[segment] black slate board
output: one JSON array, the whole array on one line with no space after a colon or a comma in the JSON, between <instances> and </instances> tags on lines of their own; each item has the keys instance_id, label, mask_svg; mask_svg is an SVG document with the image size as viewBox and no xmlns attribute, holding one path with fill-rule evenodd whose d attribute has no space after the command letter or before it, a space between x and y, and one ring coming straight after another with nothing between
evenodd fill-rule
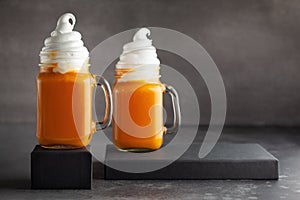
<instances>
[{"instance_id":1,"label":"black slate board","mask_svg":"<svg viewBox=\"0 0 300 200\"><path fill-rule=\"evenodd\" d=\"M61 150L47 149L40 147L42 146L37 145L34 149L31 154L31 183L32 189L91 189L92 183L92 156L88 148L83 148L68 150Z\"/></svg>"},{"instance_id":2,"label":"black slate board","mask_svg":"<svg viewBox=\"0 0 300 200\"><path fill-rule=\"evenodd\" d=\"M278 179L279 170L278 165L278 160L258 144L248 144L218 143L213 149L205 158L201 159L198 158L198 153L200 148L200 144L194 144L176 161L166 167L156 171L145 173L128 173L117 170L105 165L105 179L110 180L135 179L156 179L160 180L181 179ZM163 156L154 158L153 160L146 160L142 157L138 159L131 153L119 151L112 145L107 145L105 163L117 165L125 164L150 164L156 162L162 161L167 158Z\"/></svg>"}]
</instances>

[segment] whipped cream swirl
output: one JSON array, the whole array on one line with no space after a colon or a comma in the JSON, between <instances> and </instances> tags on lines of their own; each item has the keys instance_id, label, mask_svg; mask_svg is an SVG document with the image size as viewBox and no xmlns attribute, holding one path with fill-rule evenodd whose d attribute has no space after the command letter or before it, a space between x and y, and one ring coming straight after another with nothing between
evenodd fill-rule
<instances>
[{"instance_id":1,"label":"whipped cream swirl","mask_svg":"<svg viewBox=\"0 0 300 200\"><path fill-rule=\"evenodd\" d=\"M124 45L122 54L120 55L120 59L116 66L117 69L129 68L133 69L122 77L123 80L143 80L159 78L160 77L159 70L160 61L157 56L156 49L152 44L152 40L149 38L150 34L150 30L146 28L142 28L137 31L133 37L133 41Z\"/></svg>"},{"instance_id":2,"label":"whipped cream swirl","mask_svg":"<svg viewBox=\"0 0 300 200\"><path fill-rule=\"evenodd\" d=\"M76 20L74 15L70 13L66 13L58 19L56 29L51 33L51 37L49 37L44 41L44 45L45 45L40 53L40 58L41 66L49 64L58 64L53 70L55 72L64 73L72 71L78 71L89 67L89 51L84 45L83 41L81 40L82 36L79 32L73 30Z\"/></svg>"}]
</instances>

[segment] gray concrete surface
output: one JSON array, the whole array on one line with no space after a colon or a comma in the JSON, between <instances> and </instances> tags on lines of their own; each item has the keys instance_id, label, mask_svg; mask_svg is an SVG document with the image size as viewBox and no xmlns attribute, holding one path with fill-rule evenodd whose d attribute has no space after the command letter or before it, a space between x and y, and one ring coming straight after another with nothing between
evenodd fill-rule
<instances>
[{"instance_id":1,"label":"gray concrete surface","mask_svg":"<svg viewBox=\"0 0 300 200\"><path fill-rule=\"evenodd\" d=\"M86 46L91 50L100 42L112 35L128 29L144 26L152 26L170 28L184 33L192 37L205 47L216 63L223 77L227 93L228 105L226 124L231 125L300 125L299 105L300 95L300 56L300 25L300 2L296 0L243 0L207 0L201 1L191 0L187 1L133 0L129 1L115 0L89 0L85 1L75 0L52 1L46 0L33 0L29 1L13 0L1 0L0 5L0 16L1 20L0 33L0 95L0 122L35 122L35 77L38 72L39 52L43 45L43 40L48 36L55 26L57 18L64 12L73 12L77 17L76 30L82 32ZM207 89L202 79L196 76L187 62L169 53L158 51L163 63L185 71L187 76L195 87L200 101L201 117L201 124L208 124L210 116L210 101ZM112 66L108 72L108 78L112 81ZM188 96L180 94L183 102Z\"/></svg>"},{"instance_id":2,"label":"gray concrete surface","mask_svg":"<svg viewBox=\"0 0 300 200\"><path fill-rule=\"evenodd\" d=\"M223 132L220 141L224 142L243 143L258 143L279 159L280 165L280 176L278 181L254 181L250 180L240 181L225 180L221 181L213 180L175 180L171 181L145 180L133 181L113 181L103 180L103 174L94 169L93 190L30 190L30 154L36 143L34 133L35 129L35 125L30 123L15 124L0 124L0 141L2 141L0 148L0 199L65 199L173 199L215 199L236 200L240 199L245 200L277 200L281 199L298 200L300 197L300 174L299 170L300 142L299 128L226 128ZM195 141L199 142L202 140L205 128L201 128ZM188 132L190 127L183 127Z\"/></svg>"}]
</instances>

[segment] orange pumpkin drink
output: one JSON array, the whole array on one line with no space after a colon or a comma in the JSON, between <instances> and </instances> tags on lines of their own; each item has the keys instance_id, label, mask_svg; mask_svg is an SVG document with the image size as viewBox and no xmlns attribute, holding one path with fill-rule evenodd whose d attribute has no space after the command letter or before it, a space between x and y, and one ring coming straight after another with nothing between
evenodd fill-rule
<instances>
[{"instance_id":1,"label":"orange pumpkin drink","mask_svg":"<svg viewBox=\"0 0 300 200\"><path fill-rule=\"evenodd\" d=\"M39 142L42 146L61 145L78 147L85 146L91 141L91 133L95 132L95 126L92 121L92 114L90 106L92 105L92 76L88 73L68 72L64 74L53 72L54 67L48 66L42 66L37 79L37 95L38 100L37 113L38 111L37 137Z\"/></svg>"},{"instance_id":2,"label":"orange pumpkin drink","mask_svg":"<svg viewBox=\"0 0 300 200\"><path fill-rule=\"evenodd\" d=\"M53 148L57 149L66 148L76 148L85 146L89 144L93 134L98 129L104 128L110 124L110 117L106 117L103 123L97 122L93 122L92 117L92 93L94 88L98 85L103 86L106 97L109 96L110 90L109 86L103 78L103 85L97 81L98 76L92 75L89 71L89 52L83 44L80 33L72 31L75 23L75 18L73 14L68 13L61 16L58 21L56 29L52 32L50 37L45 40L45 45L40 54L41 61L40 68L40 72L37 77L37 138L41 146L48 148ZM109 109L111 103L107 102L106 108Z\"/></svg>"},{"instance_id":3,"label":"orange pumpkin drink","mask_svg":"<svg viewBox=\"0 0 300 200\"><path fill-rule=\"evenodd\" d=\"M120 60L116 66L116 80L113 89L113 139L114 143L119 149L133 152L150 151L155 150L160 148L163 142L163 135L167 132L175 132L180 122L180 112L177 94L175 90L170 86L166 86L160 82L159 66L160 62L157 57L156 50L152 45L152 41L146 37L151 33L147 28L142 28L134 35L133 42L124 45L123 49L123 53L120 57ZM176 121L171 129L164 128L163 115L163 92L168 92L174 101L175 117Z\"/></svg>"},{"instance_id":4,"label":"orange pumpkin drink","mask_svg":"<svg viewBox=\"0 0 300 200\"><path fill-rule=\"evenodd\" d=\"M163 136L165 129L163 125L162 94L164 91L164 86L158 82L151 83L143 81L130 81L122 82L117 77L117 80L113 87L114 104L113 135L115 145L121 149L125 149L133 151L151 150L157 149L161 147L163 140ZM152 107L151 114L149 112Z\"/></svg>"}]
</instances>

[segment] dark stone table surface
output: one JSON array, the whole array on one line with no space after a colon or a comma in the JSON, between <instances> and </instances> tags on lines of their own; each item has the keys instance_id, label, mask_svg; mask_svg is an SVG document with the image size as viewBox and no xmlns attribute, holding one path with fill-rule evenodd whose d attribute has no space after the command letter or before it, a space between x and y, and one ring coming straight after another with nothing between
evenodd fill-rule
<instances>
[{"instance_id":1,"label":"dark stone table surface","mask_svg":"<svg viewBox=\"0 0 300 200\"><path fill-rule=\"evenodd\" d=\"M261 145L280 160L280 177L278 181L272 181L262 180L258 181L250 180L173 180L166 181L162 180L141 180L137 181L133 180L128 181L124 180L120 181L116 180L110 181L101 179L101 175L94 171L93 190L30 190L30 153L36 144L35 135L35 124L27 123L12 123L10 124L0 124L0 199L26 199L30 200L39 199L143 199L202 199L211 200L215 199L234 200L243 199L254 200L259 199L268 200L285 199L300 200L300 128L268 127L226 127L221 136L220 141L224 142L245 143L253 142ZM206 128L201 126L196 141L200 142L203 138ZM188 131L189 127L182 127Z\"/></svg>"}]
</instances>

